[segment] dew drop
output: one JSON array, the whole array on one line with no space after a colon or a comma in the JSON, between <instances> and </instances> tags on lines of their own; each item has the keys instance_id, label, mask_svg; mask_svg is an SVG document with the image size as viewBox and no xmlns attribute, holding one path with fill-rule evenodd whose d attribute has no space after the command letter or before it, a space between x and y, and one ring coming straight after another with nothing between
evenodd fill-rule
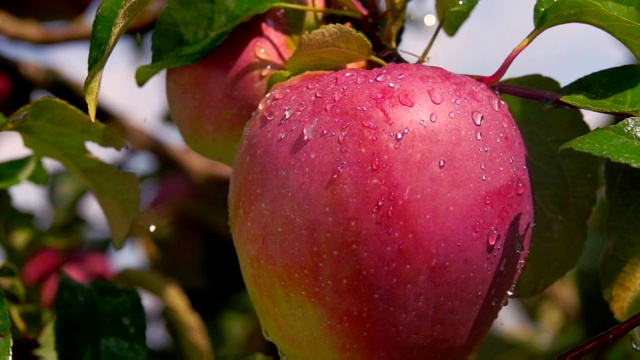
<instances>
[{"instance_id":1,"label":"dew drop","mask_svg":"<svg viewBox=\"0 0 640 360\"><path fill-rule=\"evenodd\" d=\"M386 79L386 75L384 74L382 74L375 78L376 81L381 82L385 80Z\"/></svg>"},{"instance_id":2,"label":"dew drop","mask_svg":"<svg viewBox=\"0 0 640 360\"><path fill-rule=\"evenodd\" d=\"M285 106L283 110L284 112L284 117L285 119L289 119L292 115L293 113L293 109L291 107L287 106Z\"/></svg>"},{"instance_id":3,"label":"dew drop","mask_svg":"<svg viewBox=\"0 0 640 360\"><path fill-rule=\"evenodd\" d=\"M454 118L455 116L455 112L451 111L450 113L449 111L449 116L450 118Z\"/></svg>"},{"instance_id":4,"label":"dew drop","mask_svg":"<svg viewBox=\"0 0 640 360\"><path fill-rule=\"evenodd\" d=\"M377 129L377 125L370 120L363 120L362 123L363 126L370 129Z\"/></svg>"},{"instance_id":5,"label":"dew drop","mask_svg":"<svg viewBox=\"0 0 640 360\"><path fill-rule=\"evenodd\" d=\"M480 130L477 130L475 136L477 140L481 140L482 138L482 134Z\"/></svg>"},{"instance_id":6,"label":"dew drop","mask_svg":"<svg viewBox=\"0 0 640 360\"><path fill-rule=\"evenodd\" d=\"M473 228L474 233L478 234L481 230L481 223L478 221L476 221Z\"/></svg>"},{"instance_id":7,"label":"dew drop","mask_svg":"<svg viewBox=\"0 0 640 360\"><path fill-rule=\"evenodd\" d=\"M489 196L485 196L484 201L484 202L486 205L490 205L492 202L490 197Z\"/></svg>"},{"instance_id":8,"label":"dew drop","mask_svg":"<svg viewBox=\"0 0 640 360\"><path fill-rule=\"evenodd\" d=\"M524 193L525 189L525 187L521 179L519 178L517 179L516 188L516 193L519 197L520 196Z\"/></svg>"},{"instance_id":9,"label":"dew drop","mask_svg":"<svg viewBox=\"0 0 640 360\"><path fill-rule=\"evenodd\" d=\"M435 113L431 113L429 117L429 120L433 123L435 123L437 120L437 114Z\"/></svg>"},{"instance_id":10,"label":"dew drop","mask_svg":"<svg viewBox=\"0 0 640 360\"><path fill-rule=\"evenodd\" d=\"M379 160L376 154L374 153L372 153L371 156L371 167L373 171L374 171L378 170L380 165L379 164Z\"/></svg>"},{"instance_id":11,"label":"dew drop","mask_svg":"<svg viewBox=\"0 0 640 360\"><path fill-rule=\"evenodd\" d=\"M433 104L438 105L442 103L443 102L443 98L440 94L433 90L429 90L428 93Z\"/></svg>"},{"instance_id":12,"label":"dew drop","mask_svg":"<svg viewBox=\"0 0 640 360\"><path fill-rule=\"evenodd\" d=\"M486 181L487 178L486 175L483 174L482 177L482 181Z\"/></svg>"},{"instance_id":13,"label":"dew drop","mask_svg":"<svg viewBox=\"0 0 640 360\"><path fill-rule=\"evenodd\" d=\"M439 168L442 169L445 167L446 163L446 159L443 158L439 160L438 165Z\"/></svg>"},{"instance_id":14,"label":"dew drop","mask_svg":"<svg viewBox=\"0 0 640 360\"><path fill-rule=\"evenodd\" d=\"M511 156L509 158L509 163L512 164L513 164L514 160L514 158L515 157Z\"/></svg>"},{"instance_id":15,"label":"dew drop","mask_svg":"<svg viewBox=\"0 0 640 360\"><path fill-rule=\"evenodd\" d=\"M491 107L494 111L498 112L500 107L499 100L498 98L494 97L490 97L489 99L489 103Z\"/></svg>"},{"instance_id":16,"label":"dew drop","mask_svg":"<svg viewBox=\"0 0 640 360\"><path fill-rule=\"evenodd\" d=\"M492 251L496 243L500 236L499 232L494 228L496 227L491 227L487 235L487 247L488 251Z\"/></svg>"},{"instance_id":17,"label":"dew drop","mask_svg":"<svg viewBox=\"0 0 640 360\"><path fill-rule=\"evenodd\" d=\"M388 197L390 201L394 201L396 196L395 197L395 193L394 192L390 192Z\"/></svg>"},{"instance_id":18,"label":"dew drop","mask_svg":"<svg viewBox=\"0 0 640 360\"><path fill-rule=\"evenodd\" d=\"M414 102L407 97L409 96L405 93L398 95L398 99L400 103L401 104L410 108L414 106Z\"/></svg>"},{"instance_id":19,"label":"dew drop","mask_svg":"<svg viewBox=\"0 0 640 360\"><path fill-rule=\"evenodd\" d=\"M480 126L482 123L484 119L484 115L477 111L473 111L471 116L474 123L478 126Z\"/></svg>"}]
</instances>

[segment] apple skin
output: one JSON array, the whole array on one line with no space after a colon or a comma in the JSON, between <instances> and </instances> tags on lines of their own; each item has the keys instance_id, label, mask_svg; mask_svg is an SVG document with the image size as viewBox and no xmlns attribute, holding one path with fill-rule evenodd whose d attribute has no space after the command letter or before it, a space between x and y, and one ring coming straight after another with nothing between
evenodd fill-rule
<instances>
[{"instance_id":1,"label":"apple skin","mask_svg":"<svg viewBox=\"0 0 640 360\"><path fill-rule=\"evenodd\" d=\"M244 126L250 118L260 100L265 94L268 77L272 71L280 70L293 51L285 33L287 21L283 10L271 10L264 14L257 16L235 28L223 42L208 56L192 65L167 70L166 79L166 92L171 116L186 143L197 152L207 157L227 164L231 163Z\"/></svg>"},{"instance_id":2,"label":"apple skin","mask_svg":"<svg viewBox=\"0 0 640 360\"><path fill-rule=\"evenodd\" d=\"M364 70L345 69L334 73L306 73L277 87L264 98L245 131L233 166L229 198L230 224L245 283L264 330L288 359L463 359L471 355L486 335L522 268L530 243L533 209L525 146L505 103L482 83L438 68L412 64L390 64L382 69Z\"/></svg>"}]
</instances>

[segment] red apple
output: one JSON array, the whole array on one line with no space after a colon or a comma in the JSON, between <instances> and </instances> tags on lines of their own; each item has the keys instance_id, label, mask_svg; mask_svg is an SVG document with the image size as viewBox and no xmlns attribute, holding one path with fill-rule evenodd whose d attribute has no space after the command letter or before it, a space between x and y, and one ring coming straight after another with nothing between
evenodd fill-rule
<instances>
[{"instance_id":1,"label":"red apple","mask_svg":"<svg viewBox=\"0 0 640 360\"><path fill-rule=\"evenodd\" d=\"M251 116L261 98L265 95L268 76L274 71L282 69L284 62L292 55L293 45L288 33L288 17L283 9L273 9L262 15L257 16L235 28L223 42L207 57L192 65L168 70L166 81L166 91L171 115L187 144L196 151L207 157L227 164L231 163L244 126ZM317 7L324 7L324 1L315 1Z\"/></svg>"},{"instance_id":2,"label":"red apple","mask_svg":"<svg viewBox=\"0 0 640 360\"><path fill-rule=\"evenodd\" d=\"M488 331L521 270L529 245L533 218L532 199L523 140L506 106L485 84L438 68L412 64L391 64L383 68L368 70L345 69L334 73L306 73L274 89L261 102L242 139L233 167L229 200L231 229L248 291L267 335L289 359L464 359L472 354Z\"/></svg>"}]
</instances>

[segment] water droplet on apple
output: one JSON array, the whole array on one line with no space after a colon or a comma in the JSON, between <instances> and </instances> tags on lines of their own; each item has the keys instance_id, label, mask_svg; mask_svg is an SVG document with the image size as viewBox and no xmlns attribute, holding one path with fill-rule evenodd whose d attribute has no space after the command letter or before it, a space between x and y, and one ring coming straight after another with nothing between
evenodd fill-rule
<instances>
[{"instance_id":1,"label":"water droplet on apple","mask_svg":"<svg viewBox=\"0 0 640 360\"><path fill-rule=\"evenodd\" d=\"M489 96L489 103L491 107L494 111L498 112L500 107L499 103L499 99L496 97L491 96L490 98Z\"/></svg>"},{"instance_id":2,"label":"water droplet on apple","mask_svg":"<svg viewBox=\"0 0 640 360\"><path fill-rule=\"evenodd\" d=\"M487 235L487 249L490 253L491 252L495 246L496 243L500 236L499 232L494 228L496 227L491 227Z\"/></svg>"},{"instance_id":3,"label":"water droplet on apple","mask_svg":"<svg viewBox=\"0 0 640 360\"><path fill-rule=\"evenodd\" d=\"M438 163L438 167L441 169L443 169L445 167L446 163L446 159L442 158L441 158Z\"/></svg>"},{"instance_id":4,"label":"water droplet on apple","mask_svg":"<svg viewBox=\"0 0 640 360\"><path fill-rule=\"evenodd\" d=\"M312 139L315 134L317 128L317 124L319 120L317 117L316 119L314 119L312 123L308 124L306 124L303 128L303 140L308 141Z\"/></svg>"},{"instance_id":5,"label":"water droplet on apple","mask_svg":"<svg viewBox=\"0 0 640 360\"><path fill-rule=\"evenodd\" d=\"M378 76L375 79L376 81L381 82L385 80L386 79L386 75L384 74L382 74Z\"/></svg>"},{"instance_id":6,"label":"water droplet on apple","mask_svg":"<svg viewBox=\"0 0 640 360\"><path fill-rule=\"evenodd\" d=\"M473 111L471 116L474 123L475 124L479 127L482 123L484 119L484 115L481 113L477 111Z\"/></svg>"},{"instance_id":7,"label":"water droplet on apple","mask_svg":"<svg viewBox=\"0 0 640 360\"><path fill-rule=\"evenodd\" d=\"M517 179L516 188L516 193L519 197L520 196L524 193L525 189L525 187L521 179L519 178Z\"/></svg>"},{"instance_id":8,"label":"water droplet on apple","mask_svg":"<svg viewBox=\"0 0 640 360\"><path fill-rule=\"evenodd\" d=\"M474 233L478 234L481 230L481 223L478 221L476 221L473 228Z\"/></svg>"},{"instance_id":9,"label":"water droplet on apple","mask_svg":"<svg viewBox=\"0 0 640 360\"><path fill-rule=\"evenodd\" d=\"M437 114L435 113L431 113L429 119L432 123L435 123L437 120Z\"/></svg>"},{"instance_id":10,"label":"water droplet on apple","mask_svg":"<svg viewBox=\"0 0 640 360\"><path fill-rule=\"evenodd\" d=\"M451 111L450 113L449 111L449 116L450 118L454 118L455 116L455 112Z\"/></svg>"},{"instance_id":11,"label":"water droplet on apple","mask_svg":"<svg viewBox=\"0 0 640 360\"><path fill-rule=\"evenodd\" d=\"M475 136L477 140L481 140L482 138L482 134L480 130L477 130Z\"/></svg>"},{"instance_id":12,"label":"water droplet on apple","mask_svg":"<svg viewBox=\"0 0 640 360\"><path fill-rule=\"evenodd\" d=\"M490 205L492 202L489 196L485 196L484 201L484 202L486 205Z\"/></svg>"},{"instance_id":13,"label":"water droplet on apple","mask_svg":"<svg viewBox=\"0 0 640 360\"><path fill-rule=\"evenodd\" d=\"M376 154L374 153L372 153L371 156L371 167L373 171L375 171L379 169L379 160Z\"/></svg>"},{"instance_id":14,"label":"water droplet on apple","mask_svg":"<svg viewBox=\"0 0 640 360\"><path fill-rule=\"evenodd\" d=\"M288 119L292 116L293 112L293 109L291 107L287 106L286 105L283 109L284 113L284 119Z\"/></svg>"},{"instance_id":15,"label":"water droplet on apple","mask_svg":"<svg viewBox=\"0 0 640 360\"><path fill-rule=\"evenodd\" d=\"M407 97L409 96L405 93L398 95L398 99L400 103L401 104L408 107L412 108L414 106L414 102Z\"/></svg>"},{"instance_id":16,"label":"water droplet on apple","mask_svg":"<svg viewBox=\"0 0 640 360\"><path fill-rule=\"evenodd\" d=\"M370 129L377 129L377 125L371 120L363 120L362 123L363 126Z\"/></svg>"},{"instance_id":17,"label":"water droplet on apple","mask_svg":"<svg viewBox=\"0 0 640 360\"><path fill-rule=\"evenodd\" d=\"M428 93L433 104L438 105L442 103L443 102L443 98L439 93L432 89L433 90L429 90Z\"/></svg>"}]
</instances>

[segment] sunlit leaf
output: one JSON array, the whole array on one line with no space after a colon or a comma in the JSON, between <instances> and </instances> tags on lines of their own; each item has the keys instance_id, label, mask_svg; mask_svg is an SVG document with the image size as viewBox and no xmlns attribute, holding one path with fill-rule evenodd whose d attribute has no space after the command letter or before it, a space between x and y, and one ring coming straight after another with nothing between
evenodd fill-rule
<instances>
[{"instance_id":1,"label":"sunlit leaf","mask_svg":"<svg viewBox=\"0 0 640 360\"><path fill-rule=\"evenodd\" d=\"M516 296L527 297L540 292L575 266L584 246L587 234L587 220L596 201L597 175L597 160L588 154L572 151L559 151L560 146L566 142L589 131L579 111L575 109L555 108L550 109L534 101L507 95L502 96L509 106L509 110L513 115L522 134L528 153L528 167L531 178L534 198L534 223L530 252L526 264L516 286L515 292ZM521 78L506 80L506 83L539 88L556 92L560 87L554 80L537 75L532 75Z\"/></svg>"},{"instance_id":2,"label":"sunlit leaf","mask_svg":"<svg viewBox=\"0 0 640 360\"><path fill-rule=\"evenodd\" d=\"M577 138L563 145L562 149L570 148L579 151L607 158L615 162L624 163L636 168L640 168L640 118L635 118L626 119L615 125L597 129L583 136Z\"/></svg>"},{"instance_id":3,"label":"sunlit leaf","mask_svg":"<svg viewBox=\"0 0 640 360\"><path fill-rule=\"evenodd\" d=\"M316 70L324 70L331 69L354 62L366 60L372 56L372 49L371 44L367 38L362 34L346 26L338 24L332 24L320 27L320 28L302 36L301 41L299 46L285 64L285 68L294 75L299 74L305 71Z\"/></svg>"},{"instance_id":4,"label":"sunlit leaf","mask_svg":"<svg viewBox=\"0 0 640 360\"><path fill-rule=\"evenodd\" d=\"M121 172L115 167L101 161L86 150L85 143L90 141L102 146L120 149L124 146L122 139L113 131L107 128L101 123L89 121L87 115L62 100L51 98L42 98L22 108L10 118L11 124L9 129L20 133L26 146L32 149L36 156L53 158L59 161L91 190L100 204L106 216L111 230L114 246L119 249L123 244L138 213L139 193L139 181L134 174Z\"/></svg>"},{"instance_id":5,"label":"sunlit leaf","mask_svg":"<svg viewBox=\"0 0 640 360\"><path fill-rule=\"evenodd\" d=\"M97 99L103 70L108 58L119 39L133 20L148 4L152 0L103 0L99 6L94 20L91 38L88 61L88 75L85 81L84 88L90 118L94 121L97 105Z\"/></svg>"},{"instance_id":6,"label":"sunlit leaf","mask_svg":"<svg viewBox=\"0 0 640 360\"><path fill-rule=\"evenodd\" d=\"M60 277L60 283L55 303L56 318L55 329L56 350L60 359L146 359L146 343L145 339L146 321L145 314L138 293L133 289L126 289L107 282L96 282L89 285L84 285L77 283L62 273Z\"/></svg>"},{"instance_id":7,"label":"sunlit leaf","mask_svg":"<svg viewBox=\"0 0 640 360\"><path fill-rule=\"evenodd\" d=\"M640 60L640 16L640 2L636 0L538 0L534 9L534 22L536 30L539 33L554 26L574 22L592 25L612 35L627 47L633 53L637 60Z\"/></svg>"},{"instance_id":8,"label":"sunlit leaf","mask_svg":"<svg viewBox=\"0 0 640 360\"><path fill-rule=\"evenodd\" d=\"M0 189L5 189L26 180L30 180L35 183L43 185L46 184L48 176L45 169L43 168L39 157L29 156L22 158L13 160L2 163L0 163Z\"/></svg>"},{"instance_id":9,"label":"sunlit leaf","mask_svg":"<svg viewBox=\"0 0 640 360\"><path fill-rule=\"evenodd\" d=\"M436 0L436 9L439 20L442 22L442 27L449 36L453 36L467 19L471 12L478 3L478 0Z\"/></svg>"},{"instance_id":10,"label":"sunlit leaf","mask_svg":"<svg viewBox=\"0 0 640 360\"><path fill-rule=\"evenodd\" d=\"M603 70L586 76L564 87L560 92L565 95L560 99L564 102L588 110L622 114L627 114L635 116L640 116L640 65L634 64Z\"/></svg>"},{"instance_id":11,"label":"sunlit leaf","mask_svg":"<svg viewBox=\"0 0 640 360\"><path fill-rule=\"evenodd\" d=\"M159 18L154 29L152 48L153 53L151 64L137 68L136 79L140 86L162 69L167 68L185 66L193 63L207 55L224 40L234 27L253 16L265 12L279 0L225 1L200 0L172 0Z\"/></svg>"},{"instance_id":12,"label":"sunlit leaf","mask_svg":"<svg viewBox=\"0 0 640 360\"><path fill-rule=\"evenodd\" d=\"M606 167L605 175L606 181L606 197L608 201L607 234L607 242L601 264L601 276L604 294L616 319L623 321L640 311L640 234L638 227L640 216L640 169L633 168L626 165L609 162Z\"/></svg>"}]
</instances>

